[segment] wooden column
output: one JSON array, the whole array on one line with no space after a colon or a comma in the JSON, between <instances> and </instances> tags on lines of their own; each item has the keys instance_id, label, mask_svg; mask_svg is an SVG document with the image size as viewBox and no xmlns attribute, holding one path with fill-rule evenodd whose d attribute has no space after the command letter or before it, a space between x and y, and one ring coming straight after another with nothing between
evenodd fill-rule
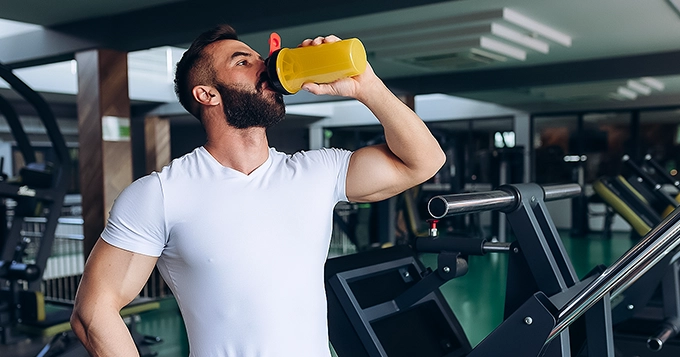
<instances>
[{"instance_id":1,"label":"wooden column","mask_svg":"<svg viewBox=\"0 0 680 357\"><path fill-rule=\"evenodd\" d=\"M130 137L130 102L128 92L127 63L127 53L101 49L77 53L75 57L78 65L78 93L77 98L79 129L79 163L84 227L84 257L88 256L104 227L114 200L124 188L132 182L132 163Z\"/></svg>"},{"instance_id":2,"label":"wooden column","mask_svg":"<svg viewBox=\"0 0 680 357\"><path fill-rule=\"evenodd\" d=\"M160 172L161 169L170 162L171 157L170 142L170 124L169 120L158 117L147 117L145 120L145 142L146 164L146 170L147 174L155 171Z\"/></svg>"}]
</instances>

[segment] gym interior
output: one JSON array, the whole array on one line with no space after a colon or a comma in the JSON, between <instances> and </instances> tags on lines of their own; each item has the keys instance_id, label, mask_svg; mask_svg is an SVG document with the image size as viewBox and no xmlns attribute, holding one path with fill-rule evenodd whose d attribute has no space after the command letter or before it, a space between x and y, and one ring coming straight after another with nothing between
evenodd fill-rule
<instances>
[{"instance_id":1,"label":"gym interior","mask_svg":"<svg viewBox=\"0 0 680 357\"><path fill-rule=\"evenodd\" d=\"M0 2L0 221L7 226L0 236L0 356L86 356L70 331L68 319L87 255L102 231L112 202L125 186L206 142L202 126L179 105L173 91L173 68L194 37L217 23L231 23L243 41L266 57L270 32L279 33L284 47L295 47L306 38L330 34L362 40L371 66L389 88L424 120L448 156L444 167L427 182L388 200L370 204L342 203L334 211L334 228L325 272L331 349L336 356L452 356L678 356L680 349L680 282L676 260L680 238L680 173L680 0L600 0L582 1L488 0L371 2L348 0L331 4L296 0L234 4L168 0L39 2L6 0ZM385 140L376 118L357 101L302 93L286 96L286 119L268 131L270 145L287 153L333 146L353 150ZM121 311L143 356L186 357L189 353L184 325L175 300L160 275L154 272L137 300Z\"/></svg>"}]
</instances>

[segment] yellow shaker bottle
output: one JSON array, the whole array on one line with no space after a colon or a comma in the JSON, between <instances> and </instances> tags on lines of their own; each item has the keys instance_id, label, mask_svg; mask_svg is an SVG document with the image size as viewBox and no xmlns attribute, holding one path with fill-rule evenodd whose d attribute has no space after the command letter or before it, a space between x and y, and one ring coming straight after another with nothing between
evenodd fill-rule
<instances>
[{"instance_id":1,"label":"yellow shaker bottle","mask_svg":"<svg viewBox=\"0 0 680 357\"><path fill-rule=\"evenodd\" d=\"M299 91L304 83L330 83L342 78L352 77L364 72L367 64L365 49L361 41L355 38L351 38L336 42L295 48L282 48L274 51L266 61L267 70L270 82L275 89L284 94L293 94Z\"/></svg>"}]
</instances>

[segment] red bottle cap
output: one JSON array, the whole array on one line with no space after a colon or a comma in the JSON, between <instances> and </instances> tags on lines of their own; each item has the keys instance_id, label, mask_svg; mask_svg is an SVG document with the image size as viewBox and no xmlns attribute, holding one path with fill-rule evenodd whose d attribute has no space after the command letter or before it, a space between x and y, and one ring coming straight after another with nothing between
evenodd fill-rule
<instances>
[{"instance_id":1,"label":"red bottle cap","mask_svg":"<svg viewBox=\"0 0 680 357\"><path fill-rule=\"evenodd\" d=\"M271 56L272 53L280 49L281 47L281 40L280 36L276 33L274 32L270 34L269 41L269 55Z\"/></svg>"}]
</instances>

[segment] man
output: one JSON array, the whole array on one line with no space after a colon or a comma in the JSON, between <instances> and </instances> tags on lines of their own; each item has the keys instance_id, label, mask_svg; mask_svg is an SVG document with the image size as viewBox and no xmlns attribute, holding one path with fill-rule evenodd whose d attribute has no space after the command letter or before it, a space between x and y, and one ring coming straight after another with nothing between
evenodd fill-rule
<instances>
[{"instance_id":1,"label":"man","mask_svg":"<svg viewBox=\"0 0 680 357\"><path fill-rule=\"evenodd\" d=\"M420 118L389 91L369 66L363 74L329 84L304 84L304 89L315 94L330 94L354 98L367 106L384 126L386 144L362 148L353 153L333 148L286 155L269 148L265 130L285 116L282 97L267 84L264 62L256 52L239 40L229 26L220 26L199 36L177 65L176 88L181 103L204 124L207 135L207 144L176 160L162 170L136 181L116 199L108 224L87 261L72 318L73 329L93 356L134 356L137 352L118 311L138 295L155 264L173 291L186 324L191 356L268 357L329 357L323 272L332 226L332 209L338 201L368 202L386 199L432 177L446 160L443 152ZM336 36L304 40L302 47L340 40Z\"/></svg>"}]
</instances>

